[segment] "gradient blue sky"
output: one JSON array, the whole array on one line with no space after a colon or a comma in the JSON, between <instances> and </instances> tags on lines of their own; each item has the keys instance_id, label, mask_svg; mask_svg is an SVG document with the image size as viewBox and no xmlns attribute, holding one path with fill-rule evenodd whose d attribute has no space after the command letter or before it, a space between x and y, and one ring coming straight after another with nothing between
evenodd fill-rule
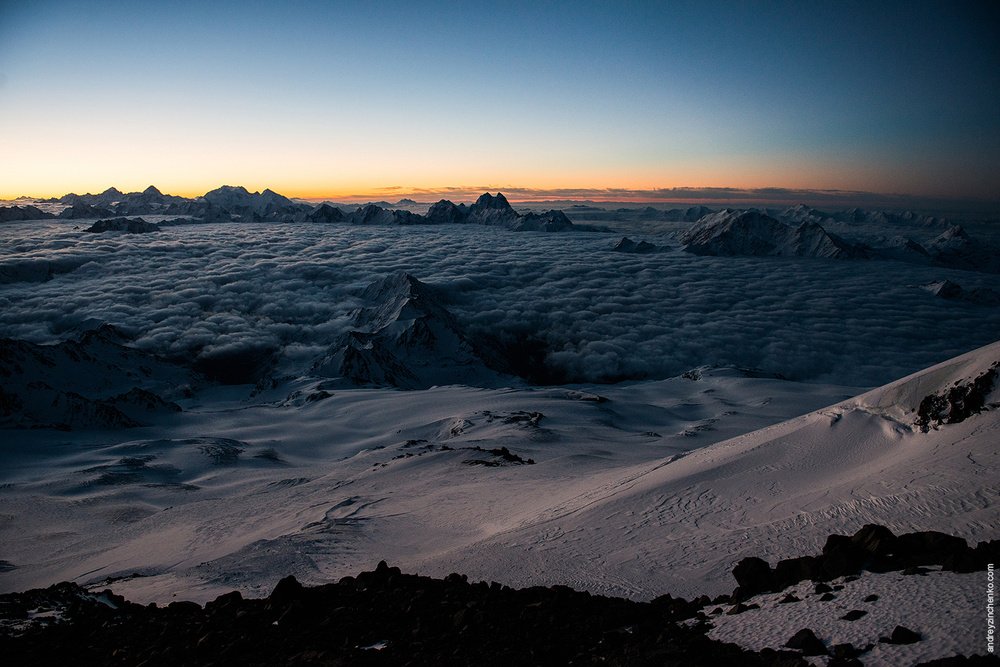
<instances>
[{"instance_id":1,"label":"gradient blue sky","mask_svg":"<svg viewBox=\"0 0 1000 667\"><path fill-rule=\"evenodd\" d=\"M132 191L153 184L173 194L197 195L224 183L311 197L432 192L443 188L601 191L606 188L642 191L677 187L778 188L881 192L1000 201L1000 2L580 2L576 3L376 2L0 2L0 196L48 196L116 187Z\"/></svg>"}]
</instances>

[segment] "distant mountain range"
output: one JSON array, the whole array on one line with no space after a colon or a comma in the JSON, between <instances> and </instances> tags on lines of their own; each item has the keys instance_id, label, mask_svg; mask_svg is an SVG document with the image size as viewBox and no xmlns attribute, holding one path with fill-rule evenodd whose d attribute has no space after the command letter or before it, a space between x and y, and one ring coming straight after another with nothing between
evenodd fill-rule
<instances>
[{"instance_id":1,"label":"distant mountain range","mask_svg":"<svg viewBox=\"0 0 1000 667\"><path fill-rule=\"evenodd\" d=\"M989 273L1000 273L1000 250L969 236L963 228L942 218L910 212L898 213L852 209L828 214L802 204L784 209L713 210L703 206L664 210L648 206L641 209L620 208L609 212L599 207L574 205L568 209L574 216L592 220L632 220L695 223L679 237L683 250L698 255L729 256L792 256L837 259L886 259ZM326 202L317 205L288 198L273 191L251 192L241 186L224 185L194 199L163 194L152 185L142 192L124 193L113 187L99 194L70 194L38 203L67 207L55 215L32 205L0 207L0 222L40 219L99 219L86 232L146 233L159 231L161 227L198 222L334 223L370 226L473 224L515 231L571 232L576 231L614 231L606 227L575 223L561 210L518 213L502 194L483 193L472 206L443 200L431 205L424 216L400 207L417 204L404 198L395 205L383 202L354 207ZM924 245L902 234L867 243L851 242L827 230L830 225L851 229L941 232ZM644 253L652 250L644 240L634 247L628 244L615 247L620 252ZM156 223L126 216L174 217ZM12 282L15 278L0 276L0 282Z\"/></svg>"},{"instance_id":2,"label":"distant mountain range","mask_svg":"<svg viewBox=\"0 0 1000 667\"><path fill-rule=\"evenodd\" d=\"M513 231L595 231L594 227L574 225L561 210L553 210L543 213L518 213L501 193L484 193L471 207L442 200L433 205L424 217L399 207L417 204L405 199L394 205L387 202L370 203L356 208L324 202L318 205L294 201L269 189L259 192L249 192L245 187L224 185L197 198L187 198L163 194L152 185L142 192L127 193L111 188L99 194L70 194L40 202L48 204L62 204L67 207L57 214L47 213L34 206L0 208L0 222L36 219L106 219L147 215L184 217L209 222L342 223L364 225L474 224L500 227ZM106 228L92 229L87 231L155 231L134 225L128 230L121 224L106 224Z\"/></svg>"},{"instance_id":3,"label":"distant mountain range","mask_svg":"<svg viewBox=\"0 0 1000 667\"><path fill-rule=\"evenodd\" d=\"M795 227L759 211L733 211L729 209L706 215L679 237L684 250L697 255L726 256L791 256L839 259L888 259L989 273L1000 273L1000 251L969 236L961 226L949 226L925 247L906 236L896 236L878 245L852 243L824 229L811 214L798 217L801 221ZM878 225L872 219L887 218L885 213L867 213L855 211L856 215L868 225ZM944 221L932 219L919 224L941 225ZM919 221L917 216L908 219ZM796 215L785 219L796 219Z\"/></svg>"}]
</instances>

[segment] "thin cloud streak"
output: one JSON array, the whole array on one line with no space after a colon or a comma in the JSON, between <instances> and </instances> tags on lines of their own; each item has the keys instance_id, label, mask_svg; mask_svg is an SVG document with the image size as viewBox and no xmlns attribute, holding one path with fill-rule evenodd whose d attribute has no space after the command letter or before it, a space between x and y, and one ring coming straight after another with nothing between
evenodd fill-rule
<instances>
[{"instance_id":1,"label":"thin cloud streak","mask_svg":"<svg viewBox=\"0 0 1000 667\"><path fill-rule=\"evenodd\" d=\"M1000 201L973 200L904 194L890 194L862 191L839 190L797 189L773 187L746 189L727 187L685 187L642 189L622 188L534 188L510 185L485 184L485 185L432 188L389 186L374 188L370 193L338 197L338 201L351 202L370 201L374 198L410 199L425 202L447 199L458 202L473 201L485 192L502 192L508 200L519 202L565 201L660 203L735 205L793 205L801 203L827 206L923 209L944 209L966 211L987 211L994 215L1000 208ZM308 198L318 202L322 198Z\"/></svg>"}]
</instances>

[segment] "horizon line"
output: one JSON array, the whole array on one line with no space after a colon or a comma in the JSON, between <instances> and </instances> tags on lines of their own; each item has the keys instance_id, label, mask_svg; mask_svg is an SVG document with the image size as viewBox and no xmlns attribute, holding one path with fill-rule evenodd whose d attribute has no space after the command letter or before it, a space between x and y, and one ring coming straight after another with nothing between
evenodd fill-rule
<instances>
[{"instance_id":1,"label":"horizon line","mask_svg":"<svg viewBox=\"0 0 1000 667\"><path fill-rule=\"evenodd\" d=\"M534 203L568 201L602 203L714 204L731 203L787 205L804 204L857 206L955 208L1000 211L1000 200L940 195L921 195L850 190L768 187L742 188L722 186L688 186L665 188L536 188L511 185L492 185L428 187L382 186L357 194L300 194L284 195L276 190L272 191L292 199L309 202L357 203L409 199L422 204L432 204L444 198L458 202L473 201L484 193L501 193L511 202ZM48 196L22 195L14 197L0 196L0 201L10 202L59 198L76 192ZM245 187L224 185L196 194L174 195L153 187L165 195L195 199L221 187ZM145 189L133 191L118 190L124 194L141 193ZM87 194L100 194L116 187L112 186L100 192Z\"/></svg>"}]
</instances>

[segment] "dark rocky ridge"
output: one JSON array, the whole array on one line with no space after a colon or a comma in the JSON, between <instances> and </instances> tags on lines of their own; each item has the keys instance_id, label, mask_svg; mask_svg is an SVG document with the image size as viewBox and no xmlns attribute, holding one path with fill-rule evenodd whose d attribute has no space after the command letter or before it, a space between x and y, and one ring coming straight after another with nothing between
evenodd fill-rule
<instances>
[{"instance_id":1,"label":"dark rocky ridge","mask_svg":"<svg viewBox=\"0 0 1000 667\"><path fill-rule=\"evenodd\" d=\"M244 599L238 591L224 594L204 606L179 600L165 607L135 605L109 590L93 594L73 583L0 596L0 650L8 664L239 665L299 664L304 665L495 665L532 664L687 665L808 665L803 656L833 655L830 665L850 665L871 648L842 644L828 648L808 627L789 635L788 650L754 652L709 639L704 607L729 601L746 610L755 607L739 604L740 594L689 601L664 595L646 603L599 596L557 585L516 590L496 583L469 583L464 575L452 574L442 580L406 574L381 562L375 570L309 589L290 576L281 580L267 599ZM831 535L826 545L836 550L848 543L868 554L886 556L905 552L921 564L961 553L966 541L937 533L913 533L897 537L883 527L871 525L850 537ZM882 642L901 645L922 640L920 634L899 625ZM1000 664L996 657L954 657L926 665ZM747 558L733 571L746 593L748 569L763 571ZM983 555L995 559L1000 541L979 545Z\"/></svg>"},{"instance_id":2,"label":"dark rocky ridge","mask_svg":"<svg viewBox=\"0 0 1000 667\"><path fill-rule=\"evenodd\" d=\"M8 630L0 638L0 648L9 664L61 665L216 664L388 665L671 664L712 665L727 662L748 665L804 665L797 653L768 651L758 654L707 639L704 624L687 629L676 622L696 617L696 604L667 596L645 603L595 596L562 586L514 590L496 583L469 584L464 576L453 574L442 580L405 574L382 563L373 571L315 588L302 587L292 576L281 580L266 600L244 600L239 593L228 593L202 607L190 602L175 602L164 608L137 606L108 591L94 595L69 582L21 594L0 596L0 612L5 619L25 619L31 609L60 608L66 621L29 629L18 636Z\"/></svg>"}]
</instances>

